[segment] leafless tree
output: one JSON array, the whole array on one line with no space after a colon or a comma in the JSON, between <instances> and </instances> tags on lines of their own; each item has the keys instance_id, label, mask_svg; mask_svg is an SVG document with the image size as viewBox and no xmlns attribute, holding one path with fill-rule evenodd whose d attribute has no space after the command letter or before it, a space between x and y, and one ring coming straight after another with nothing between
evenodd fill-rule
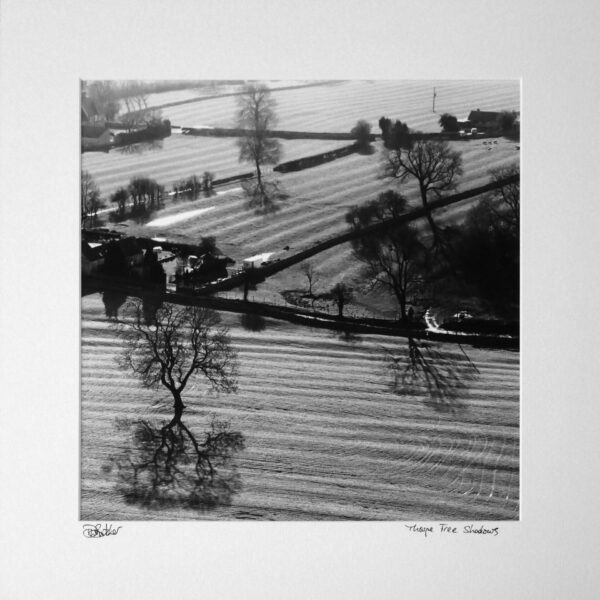
<instances>
[{"instance_id":1,"label":"leafless tree","mask_svg":"<svg viewBox=\"0 0 600 600\"><path fill-rule=\"evenodd\" d=\"M221 325L219 314L210 309L199 307L177 307L171 304L159 304L150 316L142 301L135 300L128 303L124 316L112 325L124 344L122 353L118 360L120 367L131 372L139 378L144 388L167 389L173 399L173 411L171 419L161 427L157 427L144 420L135 424L133 436L134 447L127 450L125 454L112 459L106 470L116 466L119 473L120 487L128 501L141 503L147 506L160 506L177 503L195 507L218 504L230 496L237 486L237 479L226 476L220 470L227 465L232 455L244 447L244 439L241 433L231 431L228 423L215 420L201 442L185 424L182 418L185 407L182 396L188 385L200 376L214 390L227 393L237 389L237 358L231 344L227 328Z\"/></svg>"},{"instance_id":2,"label":"leafless tree","mask_svg":"<svg viewBox=\"0 0 600 600\"><path fill-rule=\"evenodd\" d=\"M126 212L127 202L129 198L129 191L125 188L121 187L114 192L110 197L111 203L117 204L117 217L121 219L125 217Z\"/></svg>"},{"instance_id":3,"label":"leafless tree","mask_svg":"<svg viewBox=\"0 0 600 600\"><path fill-rule=\"evenodd\" d=\"M256 178L255 195L259 198L267 198L271 195L269 189L265 185L261 169L264 165L276 164L280 158L281 148L279 141L269 136L276 123L275 102L271 97L268 87L262 84L248 84L237 98L236 127L246 132L238 139L239 155L239 161L252 163L256 171Z\"/></svg>"},{"instance_id":4,"label":"leafless tree","mask_svg":"<svg viewBox=\"0 0 600 600\"><path fill-rule=\"evenodd\" d=\"M84 170L81 173L81 206L82 228L86 223L89 217L93 225L97 218L97 212L103 205L99 189L92 176L88 171Z\"/></svg>"},{"instance_id":5,"label":"leafless tree","mask_svg":"<svg viewBox=\"0 0 600 600\"><path fill-rule=\"evenodd\" d=\"M376 234L367 234L353 240L354 255L366 265L366 274L371 283L371 289L378 287L386 289L393 293L399 305L401 318L404 322L407 318L407 305L411 300L423 287L423 275L425 259L425 249L419 240L416 230L409 224L403 223L390 226ZM368 226L394 219L404 212L406 205L405 198L391 190L382 194L375 200L350 210L346 218L354 230L359 231Z\"/></svg>"},{"instance_id":6,"label":"leafless tree","mask_svg":"<svg viewBox=\"0 0 600 600\"><path fill-rule=\"evenodd\" d=\"M343 318L343 310L345 305L353 299L354 295L352 289L347 285L343 282L338 282L332 287L331 292L338 306L338 314L340 318Z\"/></svg>"},{"instance_id":7,"label":"leafless tree","mask_svg":"<svg viewBox=\"0 0 600 600\"><path fill-rule=\"evenodd\" d=\"M399 147L386 152L385 174L398 179L402 183L412 177L417 180L422 203L433 237L434 245L439 245L442 241L440 232L432 216L429 201L431 195L438 197L444 192L452 190L456 187L457 179L462 173L462 160L460 152L452 150L448 143L443 141L418 140L409 148Z\"/></svg>"},{"instance_id":8,"label":"leafless tree","mask_svg":"<svg viewBox=\"0 0 600 600\"><path fill-rule=\"evenodd\" d=\"M306 278L308 285L308 296L314 299L313 285L315 285L319 278L316 272L312 263L308 262L302 262L300 269L302 273Z\"/></svg>"},{"instance_id":9,"label":"leafless tree","mask_svg":"<svg viewBox=\"0 0 600 600\"><path fill-rule=\"evenodd\" d=\"M518 234L520 225L520 182L518 181L506 184L501 186L488 196L488 200L492 209L498 218L510 227L514 228ZM508 166L495 169L490 172L490 182L498 183L500 181L512 176L518 176L520 172L518 163Z\"/></svg>"},{"instance_id":10,"label":"leafless tree","mask_svg":"<svg viewBox=\"0 0 600 600\"><path fill-rule=\"evenodd\" d=\"M156 389L163 386L173 397L174 417L169 426L178 424L185 407L182 395L188 384L200 374L213 390L225 392L236 391L237 365L236 354L231 344L227 328L222 326L220 316L214 310L194 306L180 307L170 304L164 304L156 311L153 322L148 323L142 302L134 299L127 307L126 316L115 324L118 335L124 342L123 352L119 359L119 365L137 376L145 387Z\"/></svg>"}]
</instances>

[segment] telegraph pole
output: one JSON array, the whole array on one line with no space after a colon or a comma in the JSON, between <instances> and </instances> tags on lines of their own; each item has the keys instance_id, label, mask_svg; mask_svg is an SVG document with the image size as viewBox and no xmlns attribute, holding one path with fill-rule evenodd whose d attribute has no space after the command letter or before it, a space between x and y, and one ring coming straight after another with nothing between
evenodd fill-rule
<instances>
[{"instance_id":1,"label":"telegraph pole","mask_svg":"<svg viewBox=\"0 0 600 600\"><path fill-rule=\"evenodd\" d=\"M432 112L436 113L435 112L435 103L436 95L436 90L434 87L433 92L433 103Z\"/></svg>"}]
</instances>

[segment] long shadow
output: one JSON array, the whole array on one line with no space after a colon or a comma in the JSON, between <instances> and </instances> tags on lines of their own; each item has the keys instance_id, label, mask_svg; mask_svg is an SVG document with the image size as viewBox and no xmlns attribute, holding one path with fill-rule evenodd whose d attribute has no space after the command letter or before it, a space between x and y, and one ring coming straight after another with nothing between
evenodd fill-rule
<instances>
[{"instance_id":1,"label":"long shadow","mask_svg":"<svg viewBox=\"0 0 600 600\"><path fill-rule=\"evenodd\" d=\"M254 210L255 214L264 216L272 214L280 210L280 201L290 198L288 194L284 191L279 181L273 180L263 181L262 186L258 186L255 180L250 180L242 183L242 187L247 198L246 203L247 209Z\"/></svg>"},{"instance_id":2,"label":"long shadow","mask_svg":"<svg viewBox=\"0 0 600 600\"><path fill-rule=\"evenodd\" d=\"M161 150L163 147L163 140L148 140L150 141L145 141L128 144L121 146L117 146L113 149L117 152L121 154L141 154L145 152L152 151Z\"/></svg>"},{"instance_id":3,"label":"long shadow","mask_svg":"<svg viewBox=\"0 0 600 600\"><path fill-rule=\"evenodd\" d=\"M479 371L459 344L458 351L443 352L438 349L438 345L414 338L410 333L407 339L407 354L399 356L385 349L387 365L392 377L391 384L392 391L400 395L411 394L416 394L424 388L426 393L425 404L436 411L443 412L454 412L465 407L462 399L470 383L479 375Z\"/></svg>"},{"instance_id":4,"label":"long shadow","mask_svg":"<svg viewBox=\"0 0 600 600\"><path fill-rule=\"evenodd\" d=\"M265 330L267 326L265 318L261 315L253 313L242 313L240 320L241 326L248 331L257 332Z\"/></svg>"},{"instance_id":5,"label":"long shadow","mask_svg":"<svg viewBox=\"0 0 600 600\"><path fill-rule=\"evenodd\" d=\"M185 424L180 416L176 416L168 424L160 426L145 420L117 421L117 429L129 431L129 444L120 455L110 458L103 468L105 473L115 475L117 489L122 495L126 503L137 505L150 509L183 508L198 510L208 510L231 503L232 498L241 488L240 478L232 460L233 455L244 448L244 438L241 433L231 431L229 423L213 419L202 440L198 439Z\"/></svg>"}]
</instances>

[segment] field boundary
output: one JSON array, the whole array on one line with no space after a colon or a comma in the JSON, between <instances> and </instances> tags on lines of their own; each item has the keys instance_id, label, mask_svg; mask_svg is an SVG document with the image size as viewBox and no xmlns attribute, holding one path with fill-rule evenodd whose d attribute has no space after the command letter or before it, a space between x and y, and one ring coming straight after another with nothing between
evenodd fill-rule
<instances>
[{"instance_id":1,"label":"field boundary","mask_svg":"<svg viewBox=\"0 0 600 600\"><path fill-rule=\"evenodd\" d=\"M140 112L144 112L177 106L192 103L221 98L238 96L243 94L243 91L238 91L199 97L165 103L166 104L156 105L144 109ZM269 89L273 93L281 91L286 91L311 87L315 87L325 85L334 85L342 82L342 80L324 80L321 81L298 85L292 85Z\"/></svg>"},{"instance_id":2,"label":"field boundary","mask_svg":"<svg viewBox=\"0 0 600 600\"><path fill-rule=\"evenodd\" d=\"M179 292L155 291L143 287L139 285L120 283L102 278L86 277L82 279L83 295L100 292L109 289L140 298L150 294L167 302L185 306L201 306L223 311L241 314L252 314L286 321L299 325L339 331L347 333L381 335L469 345L497 349L519 349L519 337L469 334L461 334L433 332L421 326L407 326L398 321L372 318L343 317L296 307L292 307L205 295L188 294Z\"/></svg>"}]
</instances>

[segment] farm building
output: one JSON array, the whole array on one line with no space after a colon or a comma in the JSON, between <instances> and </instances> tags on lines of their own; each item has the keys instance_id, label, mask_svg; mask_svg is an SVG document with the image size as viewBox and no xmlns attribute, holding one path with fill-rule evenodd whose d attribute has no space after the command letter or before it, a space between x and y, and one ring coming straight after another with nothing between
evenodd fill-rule
<instances>
[{"instance_id":1,"label":"farm building","mask_svg":"<svg viewBox=\"0 0 600 600\"><path fill-rule=\"evenodd\" d=\"M112 133L109 128L105 125L82 124L81 131L81 138L82 150L102 149L106 149L110 147L113 138Z\"/></svg>"},{"instance_id":2,"label":"farm building","mask_svg":"<svg viewBox=\"0 0 600 600\"><path fill-rule=\"evenodd\" d=\"M105 248L102 244L96 243L89 243L85 241L82 241L82 254L81 261L82 273L89 276L98 271L104 264L104 258Z\"/></svg>"},{"instance_id":3,"label":"farm building","mask_svg":"<svg viewBox=\"0 0 600 600\"><path fill-rule=\"evenodd\" d=\"M266 252L268 253L263 253L252 256L243 260L243 269L245 270L253 268L258 268L264 263L268 262L273 254L272 252Z\"/></svg>"},{"instance_id":4,"label":"farm building","mask_svg":"<svg viewBox=\"0 0 600 600\"><path fill-rule=\"evenodd\" d=\"M482 111L478 109L470 112L467 121L469 123L469 127L487 130L494 130L499 128L499 120L501 113L494 111Z\"/></svg>"}]
</instances>

